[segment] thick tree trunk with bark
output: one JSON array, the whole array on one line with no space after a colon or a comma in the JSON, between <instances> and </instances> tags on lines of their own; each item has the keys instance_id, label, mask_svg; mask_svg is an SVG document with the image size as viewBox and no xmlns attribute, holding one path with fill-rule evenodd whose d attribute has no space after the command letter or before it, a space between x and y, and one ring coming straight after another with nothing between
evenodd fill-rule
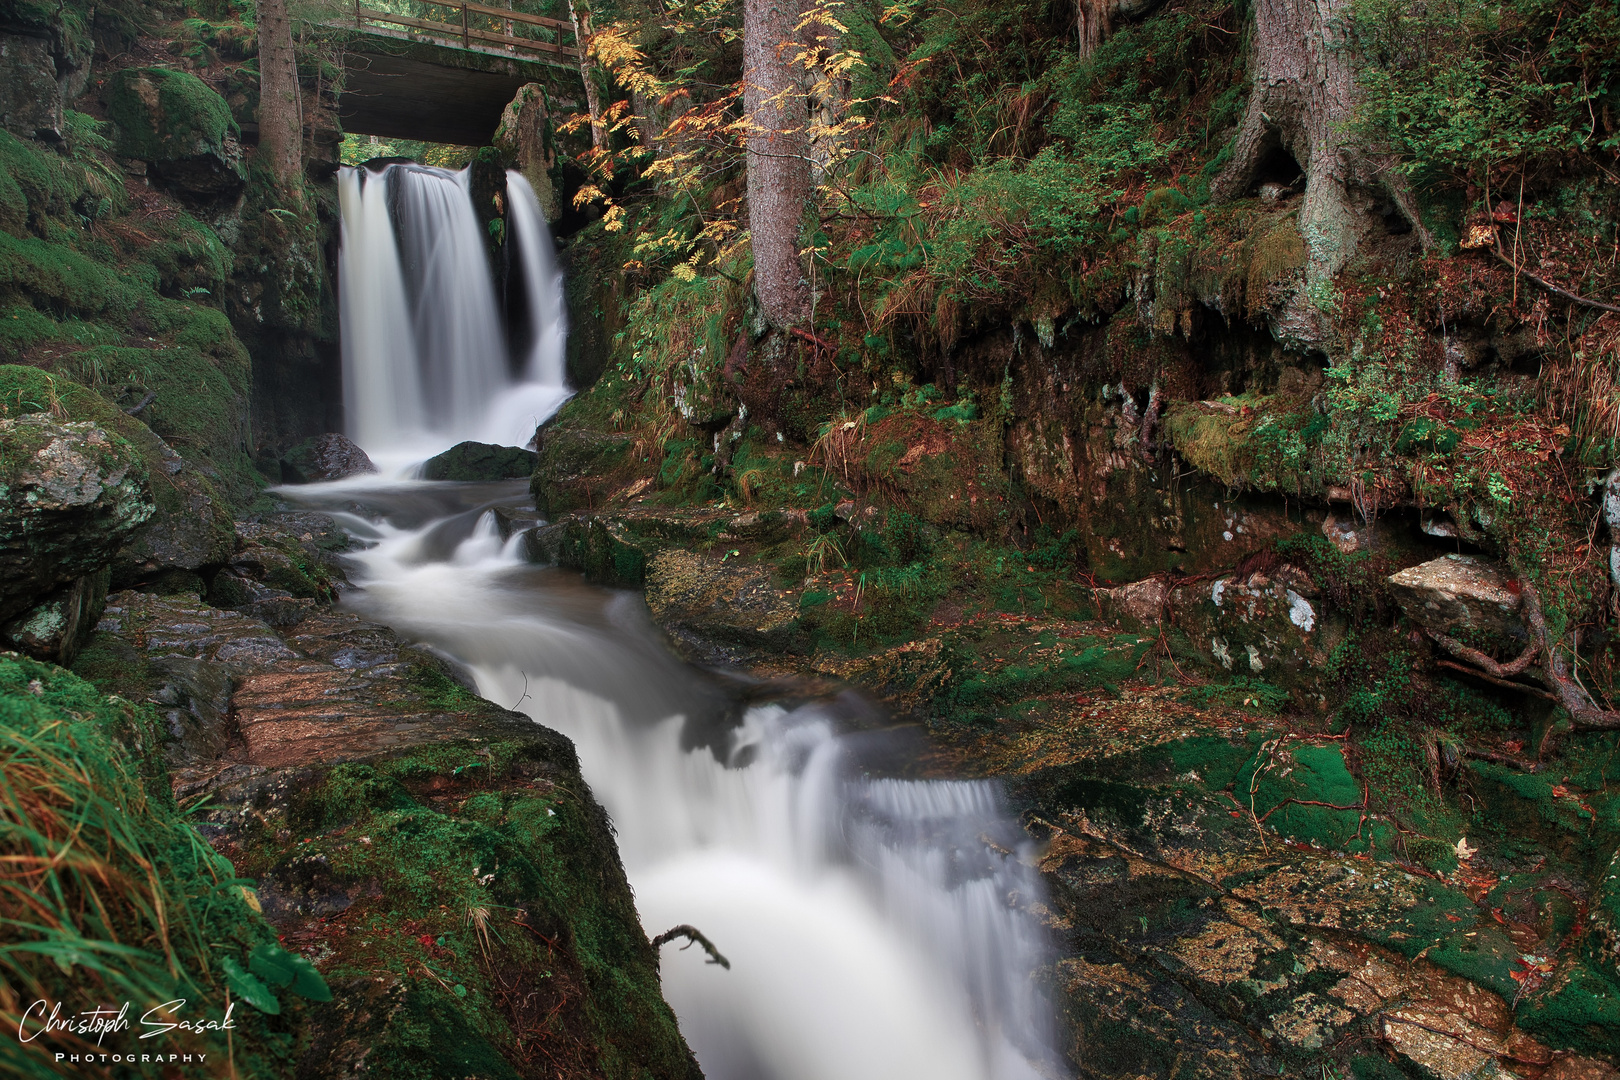
<instances>
[{"instance_id":1,"label":"thick tree trunk with bark","mask_svg":"<svg viewBox=\"0 0 1620 1080\"><path fill-rule=\"evenodd\" d=\"M1307 245L1307 281L1330 278L1352 258L1369 232L1382 224L1378 205L1387 196L1428 247L1429 242L1404 177L1394 171L1392 161L1381 159L1354 144L1351 133L1358 100L1354 53L1344 35L1352 0L1256 0L1250 60L1252 90L1229 164L1211 187L1217 201L1244 196L1260 178L1263 166L1275 167L1281 151L1292 157L1306 181L1298 228Z\"/></svg>"},{"instance_id":2,"label":"thick tree trunk with bark","mask_svg":"<svg viewBox=\"0 0 1620 1080\"><path fill-rule=\"evenodd\" d=\"M290 183L300 178L302 170L302 129L301 100L291 26L286 0L258 0L258 32L260 75L259 153L265 157L274 176L282 183Z\"/></svg>"},{"instance_id":3,"label":"thick tree trunk with bark","mask_svg":"<svg viewBox=\"0 0 1620 1080\"><path fill-rule=\"evenodd\" d=\"M747 120L747 194L754 265L754 289L766 319L775 327L787 328L803 321L810 315L810 291L799 254L801 224L812 189L807 100L791 62L801 51L799 23L805 10L800 0L744 0L744 107Z\"/></svg>"}]
</instances>

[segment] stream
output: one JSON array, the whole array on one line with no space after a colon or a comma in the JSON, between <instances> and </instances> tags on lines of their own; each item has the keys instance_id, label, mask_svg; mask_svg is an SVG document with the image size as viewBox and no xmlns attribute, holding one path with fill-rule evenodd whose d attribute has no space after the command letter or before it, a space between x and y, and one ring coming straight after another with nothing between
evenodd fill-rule
<instances>
[{"instance_id":1,"label":"stream","mask_svg":"<svg viewBox=\"0 0 1620 1080\"><path fill-rule=\"evenodd\" d=\"M751 702L747 675L692 668L670 653L638 593L590 587L575 573L525 563L520 534L503 543L493 509L529 505L526 483L468 484L413 480L414 463L464 438L519 444L563 402L561 286L543 219L520 176L510 186L524 317L516 333L494 325L475 355L447 344L469 320L497 318L492 284L466 254L480 255L464 175L397 165L380 174L348 169L342 179L345 382L350 394L381 395L349 410L351 433L384 469L381 473L279 491L288 500L332 514L358 541L344 605L448 656L472 673L480 693L572 738L586 779L610 814L644 929L652 936L682 923L698 927L731 962L722 968L698 948L662 947L663 990L709 1080L1024 1080L1054 1073L1052 1010L1036 979L1050 958L1044 932L1029 911L1042 894L1027 838L993 781L919 779L913 774L926 736L915 726L897 726L853 692L826 701Z\"/></svg>"}]
</instances>

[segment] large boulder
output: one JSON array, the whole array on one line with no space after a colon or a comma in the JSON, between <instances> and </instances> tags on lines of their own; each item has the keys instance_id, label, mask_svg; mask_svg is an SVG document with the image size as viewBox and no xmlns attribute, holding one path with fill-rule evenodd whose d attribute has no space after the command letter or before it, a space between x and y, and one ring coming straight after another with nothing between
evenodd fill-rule
<instances>
[{"instance_id":1,"label":"large boulder","mask_svg":"<svg viewBox=\"0 0 1620 1080\"><path fill-rule=\"evenodd\" d=\"M427 461L423 467L423 478L430 480L469 481L493 481L511 479L528 479L535 470L536 454L526 449L468 441L459 444Z\"/></svg>"},{"instance_id":2,"label":"large boulder","mask_svg":"<svg viewBox=\"0 0 1620 1080\"><path fill-rule=\"evenodd\" d=\"M304 441L282 456L279 463L282 482L298 484L338 480L353 475L378 472L377 468L363 449L341 434L328 433Z\"/></svg>"},{"instance_id":3,"label":"large boulder","mask_svg":"<svg viewBox=\"0 0 1620 1080\"><path fill-rule=\"evenodd\" d=\"M1487 635L1523 639L1527 633L1519 616L1520 590L1509 568L1498 562L1470 555L1450 554L1397 572L1388 579L1394 597L1409 618L1431 632L1450 634L1466 631Z\"/></svg>"},{"instance_id":4,"label":"large boulder","mask_svg":"<svg viewBox=\"0 0 1620 1080\"><path fill-rule=\"evenodd\" d=\"M160 68L126 68L115 73L105 86L106 108L117 129L116 154L146 162L149 175L180 195L205 201L233 197L245 187L238 127L224 98L194 74Z\"/></svg>"},{"instance_id":5,"label":"large boulder","mask_svg":"<svg viewBox=\"0 0 1620 1080\"><path fill-rule=\"evenodd\" d=\"M39 413L0 421L0 589L0 620L10 620L35 608L53 592L100 573L154 511L146 471L137 450L92 422L61 422Z\"/></svg>"}]
</instances>

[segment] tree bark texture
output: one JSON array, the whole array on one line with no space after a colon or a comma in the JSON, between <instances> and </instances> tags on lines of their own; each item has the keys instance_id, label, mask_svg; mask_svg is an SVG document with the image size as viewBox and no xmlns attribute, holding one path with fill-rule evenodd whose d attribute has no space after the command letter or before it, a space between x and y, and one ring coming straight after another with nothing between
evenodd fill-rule
<instances>
[{"instance_id":1,"label":"tree bark texture","mask_svg":"<svg viewBox=\"0 0 1620 1080\"><path fill-rule=\"evenodd\" d=\"M1303 171L1306 186L1298 226L1307 248L1307 282L1331 278L1352 258L1369 232L1380 225L1380 195L1390 198L1427 247L1429 242L1404 177L1393 169L1393 162L1370 154L1350 141L1358 99L1354 54L1344 33L1353 0L1255 0L1253 37L1250 48L1251 92L1230 161L1211 187L1217 201L1242 197L1253 184L1263 160L1277 147L1287 151Z\"/></svg>"},{"instance_id":2,"label":"tree bark texture","mask_svg":"<svg viewBox=\"0 0 1620 1080\"><path fill-rule=\"evenodd\" d=\"M754 289L767 322L782 329L804 321L810 314L810 291L799 254L801 224L812 189L807 99L791 62L804 48L798 26L804 12L801 0L744 0L744 108L747 121L746 172L750 230L754 262Z\"/></svg>"},{"instance_id":3,"label":"tree bark texture","mask_svg":"<svg viewBox=\"0 0 1620 1080\"><path fill-rule=\"evenodd\" d=\"M290 18L285 0L259 0L257 8L260 72L259 153L265 157L274 176L283 184L298 181L302 172L302 106Z\"/></svg>"}]
</instances>

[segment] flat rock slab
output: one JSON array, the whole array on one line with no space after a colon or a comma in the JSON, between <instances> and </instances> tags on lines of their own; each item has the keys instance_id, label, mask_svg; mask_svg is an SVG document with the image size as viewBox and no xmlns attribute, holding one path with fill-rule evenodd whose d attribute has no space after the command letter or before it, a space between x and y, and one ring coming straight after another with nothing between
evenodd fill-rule
<instances>
[{"instance_id":1,"label":"flat rock slab","mask_svg":"<svg viewBox=\"0 0 1620 1080\"><path fill-rule=\"evenodd\" d=\"M1516 581L1505 564L1469 555L1450 554L1398 572L1387 579L1395 598L1407 616L1431 632L1453 634L1463 629L1523 638L1526 632L1519 616L1520 596Z\"/></svg>"}]
</instances>

